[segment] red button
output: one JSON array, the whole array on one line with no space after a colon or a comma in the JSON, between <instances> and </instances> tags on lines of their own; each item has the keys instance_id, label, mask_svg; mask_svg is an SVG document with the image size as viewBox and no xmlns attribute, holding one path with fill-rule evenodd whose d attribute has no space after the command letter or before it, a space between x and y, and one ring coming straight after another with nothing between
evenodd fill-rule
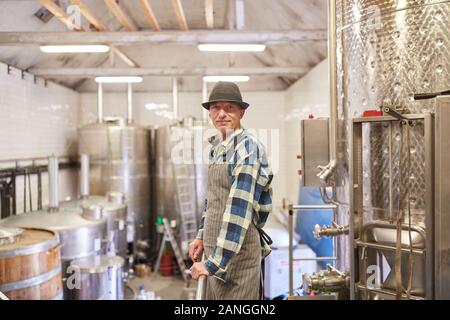
<instances>
[{"instance_id":1,"label":"red button","mask_svg":"<svg viewBox=\"0 0 450 320\"><path fill-rule=\"evenodd\" d=\"M363 112L363 117L369 117L378 116L382 116L383 114L383 112L379 110L367 110Z\"/></svg>"}]
</instances>

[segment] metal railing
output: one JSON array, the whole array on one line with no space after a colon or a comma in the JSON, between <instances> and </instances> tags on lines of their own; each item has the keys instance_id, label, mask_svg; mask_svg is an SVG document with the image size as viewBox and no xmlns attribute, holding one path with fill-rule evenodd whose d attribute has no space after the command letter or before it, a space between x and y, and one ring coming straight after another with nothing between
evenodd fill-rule
<instances>
[{"instance_id":1,"label":"metal railing","mask_svg":"<svg viewBox=\"0 0 450 320\"><path fill-rule=\"evenodd\" d=\"M289 295L291 298L294 294L293 281L293 261L318 261L337 260L335 253L333 257L326 257L304 258L294 258L293 253L294 248L293 247L293 236L294 232L293 227L293 217L294 211L315 210L333 210L333 214L337 208L337 205L332 204L330 205L289 205L288 212L289 212L288 219L289 246ZM334 245L333 248L334 251Z\"/></svg>"}]
</instances>

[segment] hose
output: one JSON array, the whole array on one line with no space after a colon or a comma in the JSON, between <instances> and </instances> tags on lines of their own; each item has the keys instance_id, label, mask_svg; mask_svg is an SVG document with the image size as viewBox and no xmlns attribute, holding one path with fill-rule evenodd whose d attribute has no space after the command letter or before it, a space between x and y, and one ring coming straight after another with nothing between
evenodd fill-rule
<instances>
[{"instance_id":1,"label":"hose","mask_svg":"<svg viewBox=\"0 0 450 320\"><path fill-rule=\"evenodd\" d=\"M394 270L395 268L396 291L396 300L400 300L402 295L403 290L401 270L402 264L402 256L401 239L402 231L403 211L401 207L401 196L400 189L402 178L402 165L403 143L403 130L404 126L400 126L400 131L401 136L400 143L399 162L398 185L398 206L396 222L396 244L395 259L395 263Z\"/></svg>"}]
</instances>

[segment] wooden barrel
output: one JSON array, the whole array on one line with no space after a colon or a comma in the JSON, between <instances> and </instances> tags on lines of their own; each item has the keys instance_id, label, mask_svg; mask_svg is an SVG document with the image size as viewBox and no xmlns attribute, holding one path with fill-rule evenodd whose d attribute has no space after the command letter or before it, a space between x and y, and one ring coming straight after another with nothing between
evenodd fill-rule
<instances>
[{"instance_id":1,"label":"wooden barrel","mask_svg":"<svg viewBox=\"0 0 450 320\"><path fill-rule=\"evenodd\" d=\"M4 235L0 239L0 289L10 300L61 300L63 295L62 290L61 268L60 247L58 233L49 230L28 228L20 229L6 229L2 228L0 234Z\"/></svg>"}]
</instances>

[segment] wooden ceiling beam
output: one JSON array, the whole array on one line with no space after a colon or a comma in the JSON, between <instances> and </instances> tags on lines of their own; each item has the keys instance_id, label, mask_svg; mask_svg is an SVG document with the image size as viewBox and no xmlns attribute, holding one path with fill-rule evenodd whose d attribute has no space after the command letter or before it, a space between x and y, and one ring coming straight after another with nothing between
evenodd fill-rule
<instances>
[{"instance_id":1,"label":"wooden ceiling beam","mask_svg":"<svg viewBox=\"0 0 450 320\"><path fill-rule=\"evenodd\" d=\"M213 0L205 0L205 16L207 29L213 29L214 27L213 5Z\"/></svg>"},{"instance_id":2,"label":"wooden ceiling beam","mask_svg":"<svg viewBox=\"0 0 450 320\"><path fill-rule=\"evenodd\" d=\"M185 31L189 30L188 29L188 27L183 7L181 3L181 0L172 0L172 4L176 15L180 30Z\"/></svg>"},{"instance_id":3,"label":"wooden ceiling beam","mask_svg":"<svg viewBox=\"0 0 450 320\"><path fill-rule=\"evenodd\" d=\"M70 0L70 2L74 5L78 6L78 7L80 11L87 20L99 31L110 31L108 27L100 20L84 2L83 0Z\"/></svg>"},{"instance_id":4,"label":"wooden ceiling beam","mask_svg":"<svg viewBox=\"0 0 450 320\"><path fill-rule=\"evenodd\" d=\"M150 31L128 32L123 31L117 32L0 32L0 46L20 46L50 44L76 44L80 43L89 44L103 43L121 45L129 45L144 44L148 45L173 44L223 43L264 43L272 45L281 44L288 44L309 45L312 43L323 43L327 41L327 29L287 30L274 30L242 31L216 30L213 31L209 30L199 30L182 32L180 31L162 31L157 33Z\"/></svg>"},{"instance_id":5,"label":"wooden ceiling beam","mask_svg":"<svg viewBox=\"0 0 450 320\"><path fill-rule=\"evenodd\" d=\"M239 74L248 75L271 76L297 76L305 74L312 68L306 67L260 67L240 68L236 67L230 68L197 67L187 68L29 68L29 72L38 76L55 77L78 77L109 76L123 75L126 76L185 76L208 75L234 75Z\"/></svg>"},{"instance_id":6,"label":"wooden ceiling beam","mask_svg":"<svg viewBox=\"0 0 450 320\"><path fill-rule=\"evenodd\" d=\"M134 68L138 68L139 66L139 65L121 49L113 45L111 45L110 48L113 52L117 54L125 63Z\"/></svg>"},{"instance_id":7,"label":"wooden ceiling beam","mask_svg":"<svg viewBox=\"0 0 450 320\"><path fill-rule=\"evenodd\" d=\"M84 2L83 0L70 0L72 4L79 6L80 11L87 20L99 31L106 32L111 30L104 24L95 14ZM139 67L139 65L121 49L111 44L110 49L116 54L128 65L132 67Z\"/></svg>"},{"instance_id":8,"label":"wooden ceiling beam","mask_svg":"<svg viewBox=\"0 0 450 320\"><path fill-rule=\"evenodd\" d=\"M125 12L116 1L117 0L104 0L105 3L109 9L113 14L122 26L128 31L138 31L138 28L131 18Z\"/></svg>"},{"instance_id":9,"label":"wooden ceiling beam","mask_svg":"<svg viewBox=\"0 0 450 320\"><path fill-rule=\"evenodd\" d=\"M153 31L160 31L160 27L158 22L152 9L148 1L149 0L140 0L140 3L148 22L150 26Z\"/></svg>"},{"instance_id":10,"label":"wooden ceiling beam","mask_svg":"<svg viewBox=\"0 0 450 320\"><path fill-rule=\"evenodd\" d=\"M71 20L65 11L52 0L38 0L41 5L43 6L62 22L70 29L77 31L82 31L82 30L81 26L79 26Z\"/></svg>"},{"instance_id":11,"label":"wooden ceiling beam","mask_svg":"<svg viewBox=\"0 0 450 320\"><path fill-rule=\"evenodd\" d=\"M70 0L72 4L77 5L81 12L86 18L97 30L102 31L110 31L106 25L102 23L100 19L96 17L94 13L90 9L82 0ZM39 2L55 15L59 20L67 25L67 21L70 21L62 8L57 5L57 4L50 0L39 0ZM119 48L113 45L110 45L110 49L120 57L128 66L133 67L140 67L135 61ZM77 26L77 31L84 31L81 26Z\"/></svg>"}]
</instances>

